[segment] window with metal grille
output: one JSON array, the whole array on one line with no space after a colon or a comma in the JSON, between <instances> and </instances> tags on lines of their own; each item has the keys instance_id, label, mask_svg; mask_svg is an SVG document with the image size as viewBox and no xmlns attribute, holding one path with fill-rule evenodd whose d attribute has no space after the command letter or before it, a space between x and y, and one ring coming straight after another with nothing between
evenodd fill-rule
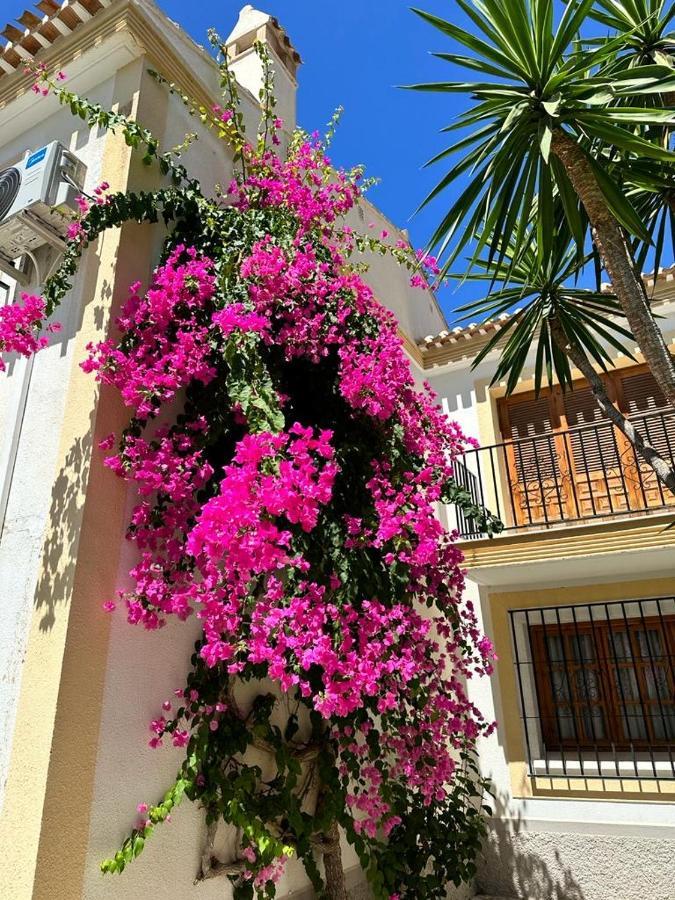
<instances>
[{"instance_id":1,"label":"window with metal grille","mask_svg":"<svg viewBox=\"0 0 675 900\"><path fill-rule=\"evenodd\" d=\"M675 750L675 599L657 599L515 610L510 613L522 714L530 767L533 774L598 774L604 777L675 777L673 754Z\"/></svg>"}]
</instances>

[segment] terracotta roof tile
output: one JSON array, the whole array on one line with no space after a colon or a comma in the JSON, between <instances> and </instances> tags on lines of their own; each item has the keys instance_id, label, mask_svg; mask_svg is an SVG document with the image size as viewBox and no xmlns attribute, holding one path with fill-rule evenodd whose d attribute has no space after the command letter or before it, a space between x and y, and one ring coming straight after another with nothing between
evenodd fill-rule
<instances>
[{"instance_id":1,"label":"terracotta roof tile","mask_svg":"<svg viewBox=\"0 0 675 900\"><path fill-rule=\"evenodd\" d=\"M41 49L49 46L61 36L69 34L110 4L113 0L63 0L59 3L54 0L39 0L34 9L25 9L14 22L8 23L0 33L6 42L3 46L0 42L0 78L13 73L26 63L31 62L37 57Z\"/></svg>"},{"instance_id":2,"label":"terracotta roof tile","mask_svg":"<svg viewBox=\"0 0 675 900\"><path fill-rule=\"evenodd\" d=\"M417 344L423 354L442 347L464 341L468 341L500 330L519 309L512 312L504 314L497 319L488 320L480 324L473 323L463 327L456 327L450 330L442 331L435 335L427 336ZM669 283L675 282L675 264L665 268L659 268L658 272L652 271L642 275L647 290L655 289L655 299L661 300L668 299L675 299L675 289L672 296L664 296L663 291ZM611 290L611 285L603 282L602 290L607 291Z\"/></svg>"}]
</instances>

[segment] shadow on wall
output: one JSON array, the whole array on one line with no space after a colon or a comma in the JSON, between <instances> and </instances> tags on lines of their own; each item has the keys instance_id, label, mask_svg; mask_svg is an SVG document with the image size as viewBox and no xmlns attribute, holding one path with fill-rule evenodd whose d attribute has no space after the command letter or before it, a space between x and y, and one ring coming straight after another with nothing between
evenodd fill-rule
<instances>
[{"instance_id":1,"label":"shadow on wall","mask_svg":"<svg viewBox=\"0 0 675 900\"><path fill-rule=\"evenodd\" d=\"M560 836L555 833L544 835L538 833L538 843L543 839L550 841L550 845L546 854L548 861L535 852L529 851L521 813L514 817L508 812L505 795L495 797L495 819L490 822L490 829L478 861L478 893L493 894L530 900L587 900L586 895L576 880L569 866L564 863L560 851L555 845Z\"/></svg>"},{"instance_id":2,"label":"shadow on wall","mask_svg":"<svg viewBox=\"0 0 675 900\"><path fill-rule=\"evenodd\" d=\"M89 467L87 463L91 452L91 436L95 418L91 412L89 432L85 438L78 438L68 451L64 466L59 472L53 485L47 533L42 560L42 573L36 589L35 607L42 612L40 631L50 631L55 623L58 604L68 595L75 571L81 519L80 513L84 498Z\"/></svg>"},{"instance_id":3,"label":"shadow on wall","mask_svg":"<svg viewBox=\"0 0 675 900\"><path fill-rule=\"evenodd\" d=\"M51 631L55 623L57 607L69 594L76 567L82 512L90 470L90 464L95 423L95 410L91 410L87 431L75 440L67 452L65 463L54 480L42 559L42 570L35 594L35 606L42 614L40 629L46 632ZM93 312L96 328L101 329L106 304L110 302L112 287L106 281L99 298L91 285L95 281L98 265L89 274L84 286L85 296L92 297L96 305ZM81 327L83 313L79 313L76 330ZM76 365L82 360L74 360Z\"/></svg>"}]
</instances>

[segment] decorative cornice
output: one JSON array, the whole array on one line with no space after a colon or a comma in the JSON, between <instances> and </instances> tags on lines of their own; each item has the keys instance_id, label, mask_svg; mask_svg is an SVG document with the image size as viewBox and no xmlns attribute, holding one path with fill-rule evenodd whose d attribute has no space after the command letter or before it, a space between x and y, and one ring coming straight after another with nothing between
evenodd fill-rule
<instances>
[{"instance_id":1,"label":"decorative cornice","mask_svg":"<svg viewBox=\"0 0 675 900\"><path fill-rule=\"evenodd\" d=\"M424 362L418 346L403 329L399 327L398 334L402 341L404 350L408 355L417 365L420 369L424 369Z\"/></svg>"},{"instance_id":2,"label":"decorative cornice","mask_svg":"<svg viewBox=\"0 0 675 900\"><path fill-rule=\"evenodd\" d=\"M82 9L87 2L92 6L99 3L99 9L86 20L81 17L76 25L71 18L72 28L65 26L47 46L39 45L30 61L44 64L48 71L56 71L63 68L90 49L99 46L104 40L125 29L130 14L132 0L82 0ZM0 78L0 109L29 92L35 79L31 73L24 71L25 65L19 65L8 71L6 65ZM39 28L26 30L21 45L29 48L37 33L49 32L55 21L61 21L61 11L68 17L72 4L57 4L49 0L41 0L40 7L58 6L59 15L45 16L47 28L41 19ZM17 42L6 45L0 52L0 59L11 60L16 52ZM18 21L29 21L25 12ZM25 58L24 63L30 62Z\"/></svg>"},{"instance_id":3,"label":"decorative cornice","mask_svg":"<svg viewBox=\"0 0 675 900\"><path fill-rule=\"evenodd\" d=\"M615 519L592 524L566 525L546 531L512 531L490 539L462 542L460 546L465 555L465 566L475 574L486 567L504 566L511 567L531 563L601 554L673 547L675 553L675 529L670 527L673 520L673 511L654 514L643 515L630 519Z\"/></svg>"},{"instance_id":4,"label":"decorative cornice","mask_svg":"<svg viewBox=\"0 0 675 900\"><path fill-rule=\"evenodd\" d=\"M158 70L170 81L177 83L199 104L210 106L220 98L217 92L218 77L216 64L212 57L177 25L158 10L158 18L149 14L154 4L130 0L82 0L93 8L97 3L99 7L86 22L83 17L78 24L47 46L35 50L34 60L45 65L48 71L69 70L71 64L116 34L127 32L139 48L139 56L144 53L150 65ZM19 65L0 79L0 110L29 93L35 77ZM191 50L204 67L201 74L208 80L212 69L213 85L209 86L198 76L186 57ZM57 4L50 0L42 0L40 6L58 7L59 13L69 10L72 4ZM240 97L245 102L258 105L250 92L240 86ZM25 12L18 21L31 21ZM24 38L24 42L29 46L32 33ZM53 15L48 18L51 23L61 16ZM7 52L7 45L0 53ZM170 27L176 32L167 32Z\"/></svg>"},{"instance_id":5,"label":"decorative cornice","mask_svg":"<svg viewBox=\"0 0 675 900\"><path fill-rule=\"evenodd\" d=\"M495 332L501 331L511 319L511 315L505 314L497 319L487 321L481 324L474 324L464 327L458 327L440 332L436 335L427 337L418 344L418 349L423 362L423 368L430 369L453 362L468 358L474 358L486 343L491 339Z\"/></svg>"}]
</instances>

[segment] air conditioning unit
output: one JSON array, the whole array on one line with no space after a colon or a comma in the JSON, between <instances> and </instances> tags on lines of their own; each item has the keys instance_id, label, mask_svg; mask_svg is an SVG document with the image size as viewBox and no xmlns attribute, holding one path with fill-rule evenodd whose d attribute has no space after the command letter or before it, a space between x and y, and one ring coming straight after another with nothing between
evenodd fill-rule
<instances>
[{"instance_id":1,"label":"air conditioning unit","mask_svg":"<svg viewBox=\"0 0 675 900\"><path fill-rule=\"evenodd\" d=\"M9 264L25 253L50 243L57 244L62 241L76 206L75 199L82 191L86 168L78 158L59 142L55 141L33 152L27 153L20 162L0 167L0 259Z\"/></svg>"}]
</instances>

